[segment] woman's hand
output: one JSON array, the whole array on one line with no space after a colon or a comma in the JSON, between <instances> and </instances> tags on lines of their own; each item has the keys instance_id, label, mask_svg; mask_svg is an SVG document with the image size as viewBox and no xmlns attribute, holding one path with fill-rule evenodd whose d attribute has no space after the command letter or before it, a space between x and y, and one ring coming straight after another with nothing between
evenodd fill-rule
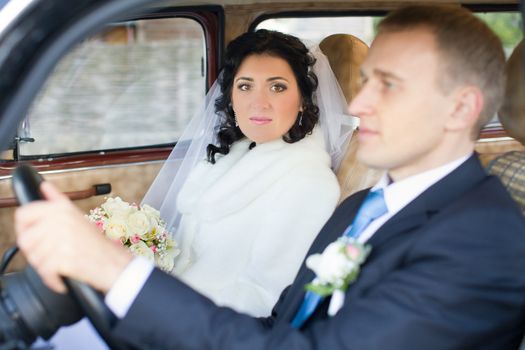
<instances>
[{"instance_id":1,"label":"woman's hand","mask_svg":"<svg viewBox=\"0 0 525 350\"><path fill-rule=\"evenodd\" d=\"M42 182L41 187L41 192L47 200L33 202L17 209L15 213L15 226L17 237L17 243L29 262L42 278L46 285L57 292L67 292L61 277L69 277L86 283L103 292L107 293L120 274L132 259L131 255L123 248L103 235L69 199L48 182Z\"/></svg>"}]
</instances>

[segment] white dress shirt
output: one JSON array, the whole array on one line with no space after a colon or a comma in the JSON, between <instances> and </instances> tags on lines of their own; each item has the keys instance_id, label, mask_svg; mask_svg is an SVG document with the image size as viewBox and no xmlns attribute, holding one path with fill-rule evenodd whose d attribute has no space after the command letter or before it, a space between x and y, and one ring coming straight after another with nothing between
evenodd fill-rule
<instances>
[{"instance_id":1,"label":"white dress shirt","mask_svg":"<svg viewBox=\"0 0 525 350\"><path fill-rule=\"evenodd\" d=\"M361 243L366 242L383 224L407 205L428 188L453 171L469 158L470 154L439 167L417 174L396 182L391 183L386 173L372 189L373 190L383 188L386 205L388 212L375 220L362 232L358 239ZM124 317L154 268L153 264L144 258L137 257L128 265L119 277L105 297L105 301L109 308L120 318Z\"/></svg>"},{"instance_id":2,"label":"white dress shirt","mask_svg":"<svg viewBox=\"0 0 525 350\"><path fill-rule=\"evenodd\" d=\"M427 189L453 171L469 158L469 154L439 167L417 174L396 182L392 182L386 173L371 190L383 189L385 201L388 211L383 215L379 217L369 224L365 230L359 235L358 240L361 243L368 241L379 228L387 221Z\"/></svg>"}]
</instances>

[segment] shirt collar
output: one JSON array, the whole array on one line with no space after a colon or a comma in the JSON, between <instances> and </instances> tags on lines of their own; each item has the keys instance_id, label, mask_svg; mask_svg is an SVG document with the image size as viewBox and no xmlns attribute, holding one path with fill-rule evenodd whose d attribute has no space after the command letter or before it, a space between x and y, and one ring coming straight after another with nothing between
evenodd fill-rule
<instances>
[{"instance_id":1,"label":"shirt collar","mask_svg":"<svg viewBox=\"0 0 525 350\"><path fill-rule=\"evenodd\" d=\"M406 205L431 186L443 178L454 170L467 160L471 155L469 154L446 164L406 178L400 181L392 182L388 174L384 174L378 182L371 190L383 189L386 205L389 213L394 214L401 210Z\"/></svg>"}]
</instances>

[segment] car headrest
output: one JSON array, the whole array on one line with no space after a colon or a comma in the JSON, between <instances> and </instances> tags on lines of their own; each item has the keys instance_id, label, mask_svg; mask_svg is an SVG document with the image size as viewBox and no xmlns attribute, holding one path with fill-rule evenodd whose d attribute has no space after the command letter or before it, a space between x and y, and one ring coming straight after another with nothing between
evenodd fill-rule
<instances>
[{"instance_id":1,"label":"car headrest","mask_svg":"<svg viewBox=\"0 0 525 350\"><path fill-rule=\"evenodd\" d=\"M514 50L507 62L505 72L506 70L507 80L503 103L498 115L501 122L508 135L514 138L525 146L525 67L523 53L524 55L524 43L522 40Z\"/></svg>"},{"instance_id":2,"label":"car headrest","mask_svg":"<svg viewBox=\"0 0 525 350\"><path fill-rule=\"evenodd\" d=\"M347 34L334 34L327 37L320 42L319 46L322 51L327 57L331 67L342 89L347 101L349 103L358 92L360 76L360 67L368 51L368 46L362 41L353 35Z\"/></svg>"}]
</instances>

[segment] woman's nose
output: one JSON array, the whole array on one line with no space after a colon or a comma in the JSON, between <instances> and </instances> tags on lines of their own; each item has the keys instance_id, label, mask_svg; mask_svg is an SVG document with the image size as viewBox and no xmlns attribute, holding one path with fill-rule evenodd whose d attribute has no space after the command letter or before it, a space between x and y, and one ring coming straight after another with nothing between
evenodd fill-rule
<instances>
[{"instance_id":1,"label":"woman's nose","mask_svg":"<svg viewBox=\"0 0 525 350\"><path fill-rule=\"evenodd\" d=\"M254 91L254 93L252 96L251 105L253 108L264 109L268 108L270 105L270 101L268 96L267 95L264 91Z\"/></svg>"}]
</instances>

